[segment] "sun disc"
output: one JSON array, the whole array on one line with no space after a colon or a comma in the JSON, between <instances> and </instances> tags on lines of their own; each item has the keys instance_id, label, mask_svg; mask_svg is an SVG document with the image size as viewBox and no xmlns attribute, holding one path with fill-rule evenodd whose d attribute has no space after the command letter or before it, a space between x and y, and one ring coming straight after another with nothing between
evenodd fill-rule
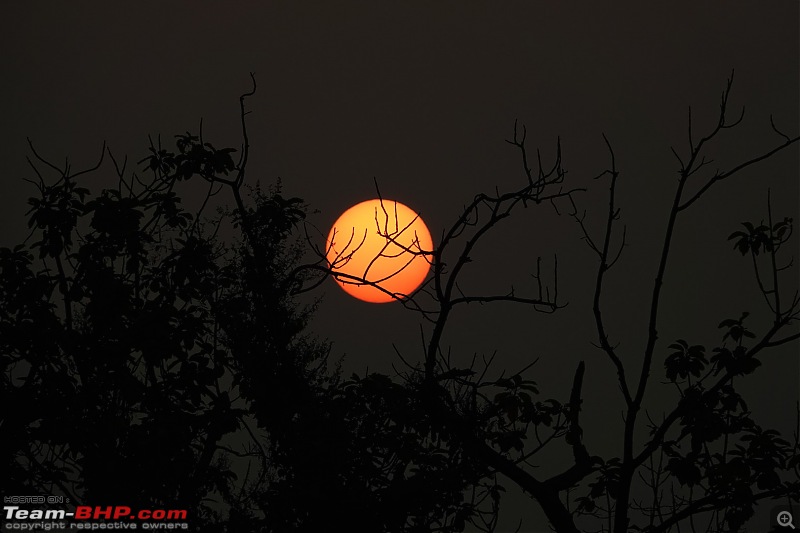
<instances>
[{"instance_id":1,"label":"sun disc","mask_svg":"<svg viewBox=\"0 0 800 533\"><path fill-rule=\"evenodd\" d=\"M384 303L406 298L422 284L430 269L430 255L433 245L430 233L418 213L401 203L384 199L373 199L358 204L345 211L333 225L327 240L326 257L336 282L347 294L364 301L374 303Z\"/></svg>"}]
</instances>

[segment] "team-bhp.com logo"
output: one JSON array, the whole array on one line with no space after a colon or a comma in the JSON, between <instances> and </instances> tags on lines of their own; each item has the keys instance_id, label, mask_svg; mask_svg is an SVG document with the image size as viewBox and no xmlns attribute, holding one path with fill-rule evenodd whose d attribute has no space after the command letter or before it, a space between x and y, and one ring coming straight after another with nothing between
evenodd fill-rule
<instances>
[{"instance_id":1,"label":"team-bhp.com logo","mask_svg":"<svg viewBox=\"0 0 800 533\"><path fill-rule=\"evenodd\" d=\"M50 509L46 510L34 509L21 509L17 506L4 506L5 520L56 519L72 518L76 520L99 520L103 519L110 520L127 519L150 520L185 520L188 514L186 510L165 510L161 509L151 510L140 510L135 512L128 506L77 506L74 512L68 512L62 509Z\"/></svg>"},{"instance_id":2,"label":"team-bhp.com logo","mask_svg":"<svg viewBox=\"0 0 800 533\"><path fill-rule=\"evenodd\" d=\"M187 510L175 509L143 509L135 511L127 506L77 506L73 512L62 509L24 509L17 506L5 505L3 509L6 523L4 529L34 530L71 529L188 529L188 525L185 521L188 515ZM69 525L64 521L72 521Z\"/></svg>"}]
</instances>

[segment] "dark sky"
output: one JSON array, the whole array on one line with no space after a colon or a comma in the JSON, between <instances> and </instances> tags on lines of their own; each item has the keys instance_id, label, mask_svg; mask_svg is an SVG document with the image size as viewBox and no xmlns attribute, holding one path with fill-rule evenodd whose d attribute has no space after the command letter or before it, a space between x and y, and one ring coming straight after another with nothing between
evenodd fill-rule
<instances>
[{"instance_id":1,"label":"dark sky","mask_svg":"<svg viewBox=\"0 0 800 533\"><path fill-rule=\"evenodd\" d=\"M620 172L619 201L630 244L606 288L609 326L627 361L637 362L643 348L646 305L678 167L669 147L686 154L687 106L693 105L696 132L703 133L715 125L719 96L732 69L736 70L731 112L747 106L743 125L722 135L709 151L723 169L780 142L770 129L769 115L789 134L798 133L798 3L784 0L771 2L397 2L18 2L1 7L0 156L5 166L0 186L2 246L25 238L24 200L29 196L26 135L45 156L59 162L69 155L75 167L91 165L105 139L115 152L137 160L145 155L148 134L171 135L195 128L203 116L205 137L218 146L239 144L238 95L249 88L248 72L255 71L260 87L250 102L251 178L272 184L280 175L287 194L300 196L319 212L311 219L324 233L344 208L375 195L373 176L385 195L420 211L436 240L477 192L516 188L524 182L518 155L507 143L515 118L528 125L530 149L540 147L546 162L553 159L556 137L561 135L568 185L591 188L581 201L593 223L599 221L605 204L603 184L590 179L609 164L601 133L613 143ZM619 420L620 401L606 360L588 343L595 340L589 305L595 262L572 220L530 208L501 229L475 255L476 262L464 287L481 293L533 286L527 275L539 254L548 262L558 253L560 297L571 305L550 317L509 306L469 308L454 316L446 342L460 358L498 349L501 368L516 368L540 356L534 375L546 394L565 397L576 361L586 359L590 377L585 386L587 409L596 420ZM767 187L772 187L776 215L798 216L798 149L792 150L719 186L679 223L659 331L665 344L680 336L707 345L717 340L717 323L749 309L763 325L767 319L748 266L725 240L740 222L765 217ZM350 299L330 282L314 325L318 333L333 340L336 354L348 353L347 370L391 370L393 342L411 359L420 356L418 318L395 304L375 306ZM798 388L797 351L794 347L771 356L751 392L764 418L785 429ZM600 449L618 444L610 434L586 437Z\"/></svg>"}]
</instances>

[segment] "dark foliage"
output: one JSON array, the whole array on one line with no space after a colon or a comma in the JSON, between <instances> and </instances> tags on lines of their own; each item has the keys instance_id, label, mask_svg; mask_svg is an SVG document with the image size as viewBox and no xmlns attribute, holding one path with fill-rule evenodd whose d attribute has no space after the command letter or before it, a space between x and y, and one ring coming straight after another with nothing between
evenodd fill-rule
<instances>
[{"instance_id":1,"label":"dark foliage","mask_svg":"<svg viewBox=\"0 0 800 533\"><path fill-rule=\"evenodd\" d=\"M737 385L758 371L768 350L798 340L799 297L786 300L781 250L792 236L792 218L773 223L770 205L767 223L748 224L730 236L736 250L750 258L772 322L766 329L753 326L748 313L719 322L719 341L708 347L682 338L662 344L656 332L661 291L678 217L717 183L799 141L776 130L785 143L701 180L702 150L723 129L736 126L725 118L731 82L722 96L718 125L698 142L690 138L690 153L682 160L649 308L647 343L632 369L609 338L603 315L604 279L626 244L615 197L619 170L609 141L610 166L597 177L609 179L606 221L599 239L577 207L583 189L566 187L559 142L553 167L530 164L524 126L508 141L520 153L526 180L518 190L476 195L434 249L422 252L432 265L430 278L416 294L393 296L429 325L424 354L410 361L398 353L404 369L393 376L371 373L343 378L329 359L331 347L306 332L314 306L304 307L295 298L335 273L324 260L305 263L306 244L297 238L308 212L301 199L284 197L280 187L246 189L245 177L249 147L244 102L254 91L241 96L242 147L218 149L191 132L177 136L174 151L151 142L150 154L139 162L143 174L130 173L104 148L113 164L115 186L96 193L81 185L83 174L106 171L102 164L78 173L53 165L33 151L37 193L30 201L30 238L14 248L0 248L0 363L2 367L0 464L8 493L61 493L76 502L150 508L186 508L199 531L249 531L460 532L469 527L488 532L497 530L500 505L508 486L520 488L541 508L555 531L678 531L687 522L703 516L707 531L740 531L762 499L800 499L800 445L755 422ZM441 340L455 307L502 302L545 313L559 312L556 259L550 284L537 263L535 293L475 294L462 291L458 277L473 261L473 250L499 223L527 207L571 215L598 262L592 308L599 351L616 372L625 419L608 430L622 433L622 449L604 456L589 453L580 419L586 363L577 363L571 388L562 400L542 397L529 374L535 361L516 371L493 368L494 357L475 357L469 366L458 366ZM648 415L646 397L659 374L675 393L674 402L656 419ZM208 186L202 206L189 210L178 194L185 187ZM223 190L233 207L212 220L202 216L207 205ZM551 450L564 459L548 478L536 468ZM217 237L223 225L235 235L229 242ZM40 166L55 174L50 183L39 172Z\"/></svg>"}]
</instances>

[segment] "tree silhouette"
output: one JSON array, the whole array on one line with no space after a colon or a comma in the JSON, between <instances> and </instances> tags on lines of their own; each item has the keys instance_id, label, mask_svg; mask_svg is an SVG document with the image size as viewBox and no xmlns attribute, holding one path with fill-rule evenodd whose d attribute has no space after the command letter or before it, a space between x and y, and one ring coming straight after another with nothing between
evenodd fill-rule
<instances>
[{"instance_id":1,"label":"tree silhouette","mask_svg":"<svg viewBox=\"0 0 800 533\"><path fill-rule=\"evenodd\" d=\"M410 364L402 375L410 398L419 398L432 422L446 436L448 452L476 461L484 481L471 483L494 496L485 515L472 500L462 505L474 524L487 531L495 529L499 486L484 483L498 473L521 488L540 505L555 531L671 531L700 516L708 520L706 531L739 531L753 514L755 503L767 499L798 500L798 434L791 444L776 431L757 425L735 384L757 370L767 350L799 339L795 326L800 312L800 299L786 287L789 263L780 254L792 235L792 218L774 219L768 202L766 224L743 223L746 230L731 234L737 250L752 257L756 279L772 316L770 328L755 334L746 323L749 312L733 318L721 316L719 344L709 349L680 339L659 347L658 322L664 280L678 218L719 183L795 144L800 138L785 135L771 122L781 142L772 149L710 173L699 172L712 162L703 154L721 131L736 127L744 117L729 120L728 103L733 81L732 74L721 97L718 120L710 132L696 140L689 111L689 154L682 157L673 149L679 164L679 179L669 214L647 315L649 319L640 369L626 365L610 339L603 317L604 280L625 247L625 230L617 230L620 212L616 204L618 169L613 148L606 138L611 165L596 178L609 178L605 227L599 232L589 227L577 206L580 189L566 187L559 141L554 165L545 168L539 155L533 169L526 145L526 129L515 126L510 144L519 149L527 182L518 191L476 196L429 256L433 272L428 282L412 297L395 296L432 323L422 363ZM584 240L599 259L592 305L599 346L615 369L624 403L623 450L616 456L593 456L585 445L579 419L585 363L578 363L568 401L538 400L536 385L521 372L489 378L491 360L465 367L456 365L441 340L454 308L469 303L510 302L530 306L545 313L559 310L557 276L549 289L537 265L538 293L527 295L510 292L491 295L464 294L459 287L459 276L471 261L475 245L518 208L530 206L565 211L577 222ZM641 422L640 416L657 367L663 365L665 379L678 391L676 401L661 417ZM560 443L572 457L558 473L542 480L526 468L543 449ZM438 529L460 531L464 514L456 512L436 523ZM326 271L324 262L306 267Z\"/></svg>"},{"instance_id":2,"label":"tree silhouette","mask_svg":"<svg viewBox=\"0 0 800 533\"><path fill-rule=\"evenodd\" d=\"M195 526L202 531L317 531L340 526L352 531L497 531L500 505L509 483L519 487L542 509L554 531L676 531L702 517L706 531L740 531L762 499L800 499L798 435L791 442L755 421L736 386L757 371L769 349L796 341L800 299L786 287L787 267L782 253L792 237L792 218L774 218L768 201L766 222L746 223L729 237L736 251L751 258L756 279L772 318L768 329L756 332L745 313L720 316L720 341L711 347L658 338L658 317L677 219L721 182L798 142L772 126L781 141L772 149L706 175L705 150L721 131L738 125L727 117L732 77L722 95L717 125L695 141L689 116L689 154L678 155L679 179L668 218L649 306L645 347L635 365L619 354L603 316L604 282L626 245L616 196L620 171L608 138L609 166L596 177L608 180L605 225L594 229L579 208L584 188L568 186L559 141L553 166L529 155L525 127L515 126L510 144L520 153L525 179L519 190L476 195L432 250L406 250L426 257L432 266L430 278L412 295L392 295L429 325L424 354L414 359L396 353L404 368L391 376L375 372L346 378L328 361L331 347L306 331L314 306L305 307L295 298L337 274L325 260L325 246L300 230L308 213L301 199L284 197L279 185L265 190L245 183L249 149L245 103L257 87L241 96L242 147L217 149L199 133L177 135L174 150L154 141L133 173L104 146L97 166L76 172L51 163L31 148L37 195L29 200L31 237L18 247L0 249L0 360L3 366L2 397L3 412L0 451L8 490L60 493L79 503L188 508ZM572 219L598 261L592 305L597 345L615 371L625 407L621 451L604 456L587 448L580 416L586 364L577 364L570 391L560 400L543 397L529 373L536 360L518 370L496 369L493 356L459 366L442 342L454 310L472 304L510 303L553 314L560 310L557 258L549 280L539 261L534 293L471 294L458 283L472 261L476 245L522 208L547 209ZM641 418L649 394L662 377L677 394L662 416ZM110 158L115 186L94 194L80 183L86 174L104 172ZM532 466L554 448L563 460L557 473L543 479ZM202 205L189 211L178 193L201 182L208 187ZM234 205L210 220L203 214L214 198L225 192ZM223 224L238 232L231 242L218 237ZM319 259L305 262L308 241ZM49 184L41 170L55 174Z\"/></svg>"},{"instance_id":3,"label":"tree silhouette","mask_svg":"<svg viewBox=\"0 0 800 533\"><path fill-rule=\"evenodd\" d=\"M239 378L261 362L280 363L260 385L267 387L314 374L304 366L323 358L326 348L301 334L308 313L278 293L282 274L299 251L287 241L292 227L305 216L300 200L283 198L278 190L254 191L252 207L244 207L239 190L245 173L247 145L237 166L232 160L233 149L219 149L189 133L177 136L175 153L151 143L150 156L141 161L150 177L126 173L127 160L120 164L105 146L97 166L77 172L51 164L31 147L38 195L30 200L29 223L36 241L0 251L3 380L2 404L20 407L6 410L2 420L4 478L15 493L58 491L76 501L147 507L179 506L190 509L199 524L213 524L220 509L213 499L228 503L232 525L250 514L238 502L254 482L252 475L239 482L239 493L230 491L237 476L230 464L238 456L254 456L263 444L259 441L244 453L233 450L225 439L250 428L245 417L258 408L261 397L245 402L238 396L251 393L255 385ZM204 179L212 184L232 173L237 209L228 215L236 224L247 229L250 249L240 243L224 247L203 225L199 215L216 190L210 190L198 213L188 213L175 191L181 181ZM113 163L116 186L94 195L79 183L85 174L99 170L107 153ZM39 168L57 173L55 182L48 185ZM252 311L252 319L236 324L235 319ZM236 337L243 327L249 326L248 337Z\"/></svg>"}]
</instances>

